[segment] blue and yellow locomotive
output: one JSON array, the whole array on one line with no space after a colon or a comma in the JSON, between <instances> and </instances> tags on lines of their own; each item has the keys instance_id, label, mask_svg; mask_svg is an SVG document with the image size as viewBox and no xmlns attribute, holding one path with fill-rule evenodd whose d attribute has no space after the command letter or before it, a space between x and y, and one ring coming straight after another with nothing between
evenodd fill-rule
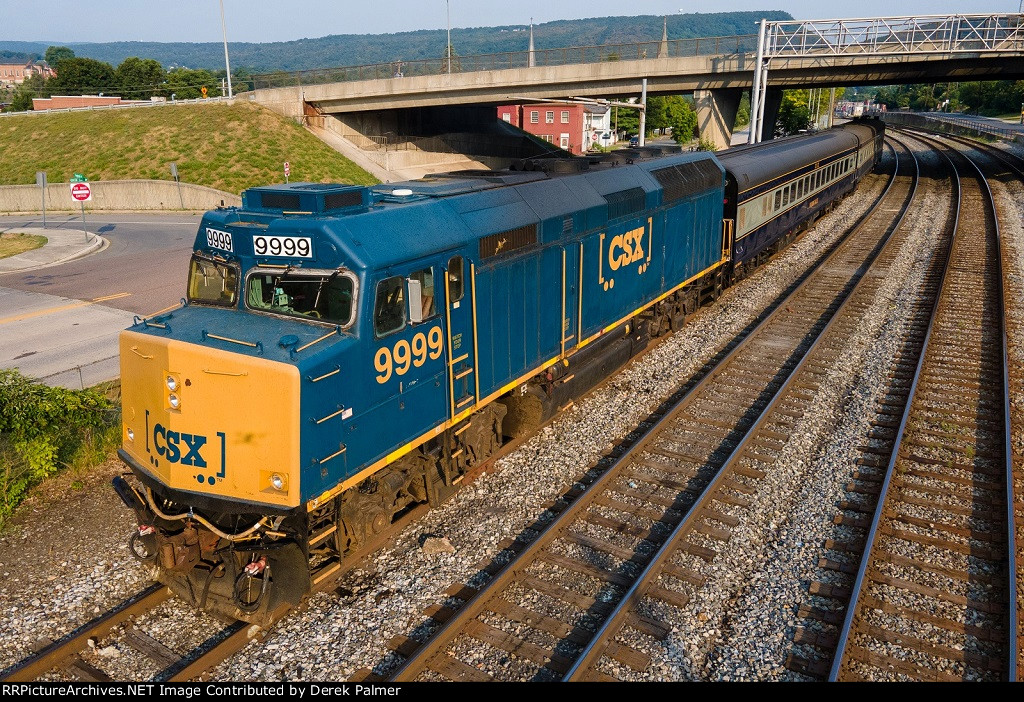
<instances>
[{"instance_id":1,"label":"blue and yellow locomotive","mask_svg":"<svg viewBox=\"0 0 1024 702\"><path fill-rule=\"evenodd\" d=\"M205 609L231 617L263 622L301 597L401 516L422 504L436 505L454 492L467 473L493 456L507 439L526 434L643 349L652 337L673 330L734 277L733 218L728 216L727 173L715 155L653 148L586 160L528 162L519 170L446 174L377 187L301 184L252 188L244 193L242 207L209 211L202 220L189 269L186 304L170 313L140 321L121 335L124 459L132 474L115 480L115 488L139 519L130 546L177 594Z\"/></svg>"}]
</instances>

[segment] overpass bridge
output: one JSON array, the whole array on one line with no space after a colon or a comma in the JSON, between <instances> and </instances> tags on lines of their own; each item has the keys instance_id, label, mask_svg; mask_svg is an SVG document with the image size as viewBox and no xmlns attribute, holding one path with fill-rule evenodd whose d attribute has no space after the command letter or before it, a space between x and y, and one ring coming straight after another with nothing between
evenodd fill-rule
<instances>
[{"instance_id":1,"label":"overpass bridge","mask_svg":"<svg viewBox=\"0 0 1024 702\"><path fill-rule=\"evenodd\" d=\"M710 136L722 147L728 145L741 91L754 89L754 118L773 125L783 89L1024 78L1024 14L986 14L776 22L762 22L760 35L677 40L632 44L531 51L454 58L450 65L445 59L383 64L257 76L253 100L294 118L312 115L334 117L342 123L341 134L380 134L401 129L400 112L461 105L492 106L518 100L639 95L645 78L649 94L694 93L702 135Z\"/></svg>"}]
</instances>

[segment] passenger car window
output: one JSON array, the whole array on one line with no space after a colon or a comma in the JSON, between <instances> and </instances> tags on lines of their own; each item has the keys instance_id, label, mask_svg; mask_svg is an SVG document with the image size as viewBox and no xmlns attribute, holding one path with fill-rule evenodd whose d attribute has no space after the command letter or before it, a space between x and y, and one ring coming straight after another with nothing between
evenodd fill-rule
<instances>
[{"instance_id":1,"label":"passenger car window","mask_svg":"<svg viewBox=\"0 0 1024 702\"><path fill-rule=\"evenodd\" d=\"M774 208L776 211L780 209L782 202L782 191L780 190L775 193Z\"/></svg>"},{"instance_id":2,"label":"passenger car window","mask_svg":"<svg viewBox=\"0 0 1024 702\"><path fill-rule=\"evenodd\" d=\"M402 329L406 324L406 309L404 291L405 287L403 279L400 275L383 280L378 284L375 304L374 319L375 334L380 337Z\"/></svg>"},{"instance_id":3,"label":"passenger car window","mask_svg":"<svg viewBox=\"0 0 1024 702\"><path fill-rule=\"evenodd\" d=\"M461 256L453 256L448 263L448 277L449 293L451 297L449 303L454 303L459 301L463 298L464 292L464 287L463 260Z\"/></svg>"}]
</instances>

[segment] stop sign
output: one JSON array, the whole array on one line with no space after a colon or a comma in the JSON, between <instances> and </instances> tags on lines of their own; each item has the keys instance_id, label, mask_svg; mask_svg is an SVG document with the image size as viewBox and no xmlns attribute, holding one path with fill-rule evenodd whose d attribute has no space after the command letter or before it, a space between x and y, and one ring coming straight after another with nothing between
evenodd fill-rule
<instances>
[{"instance_id":1,"label":"stop sign","mask_svg":"<svg viewBox=\"0 0 1024 702\"><path fill-rule=\"evenodd\" d=\"M71 196L76 201L82 202L91 201L92 196L91 191L91 187L86 183L71 183Z\"/></svg>"}]
</instances>

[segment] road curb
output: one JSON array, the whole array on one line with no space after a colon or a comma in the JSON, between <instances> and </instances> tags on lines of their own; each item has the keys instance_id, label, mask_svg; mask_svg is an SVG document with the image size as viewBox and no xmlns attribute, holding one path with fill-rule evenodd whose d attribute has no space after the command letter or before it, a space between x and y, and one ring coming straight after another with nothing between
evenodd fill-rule
<instances>
[{"instance_id":1,"label":"road curb","mask_svg":"<svg viewBox=\"0 0 1024 702\"><path fill-rule=\"evenodd\" d=\"M16 268L9 270L0 271L0 276L8 274L28 272L59 265L102 251L109 246L109 241L100 235L92 233L93 240L87 246L67 256L51 261Z\"/></svg>"}]
</instances>

